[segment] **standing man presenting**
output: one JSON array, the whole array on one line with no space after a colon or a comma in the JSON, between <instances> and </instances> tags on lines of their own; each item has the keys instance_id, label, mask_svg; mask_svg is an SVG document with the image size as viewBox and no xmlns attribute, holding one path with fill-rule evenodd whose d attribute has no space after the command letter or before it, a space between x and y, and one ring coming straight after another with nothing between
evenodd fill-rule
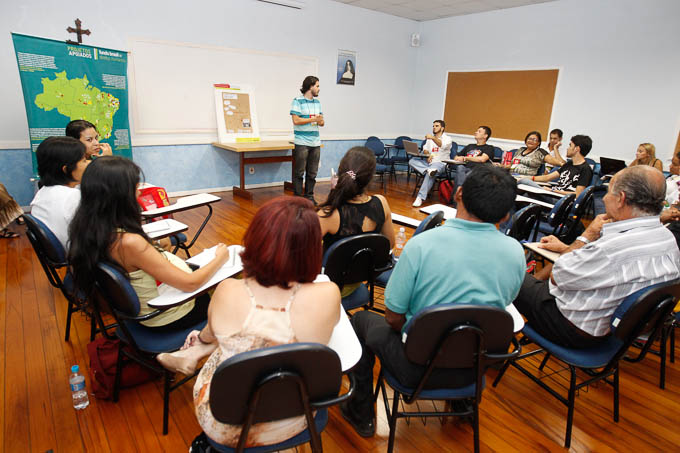
<instances>
[{"instance_id":1,"label":"standing man presenting","mask_svg":"<svg viewBox=\"0 0 680 453\"><path fill-rule=\"evenodd\" d=\"M444 172L446 165L442 160L448 158L452 145L452 141L450 137L444 133L445 123L443 120L434 120L432 133L425 136L426 141L422 151L428 154L427 163L420 159L410 159L409 164L415 171L423 175L423 181L419 192L412 206L417 207L421 206L423 201L427 199L428 194L434 183L436 175Z\"/></svg>"},{"instance_id":2,"label":"standing man presenting","mask_svg":"<svg viewBox=\"0 0 680 453\"><path fill-rule=\"evenodd\" d=\"M308 75L304 80L300 89L302 95L293 99L291 106L290 113L294 126L294 145L293 155L294 175L293 180L294 192L295 196L304 196L316 204L314 197L314 190L320 157L320 148L321 144L319 132L319 126L325 125L320 102L317 98L320 90L318 77ZM303 191L303 177L306 171L306 178Z\"/></svg>"}]
</instances>

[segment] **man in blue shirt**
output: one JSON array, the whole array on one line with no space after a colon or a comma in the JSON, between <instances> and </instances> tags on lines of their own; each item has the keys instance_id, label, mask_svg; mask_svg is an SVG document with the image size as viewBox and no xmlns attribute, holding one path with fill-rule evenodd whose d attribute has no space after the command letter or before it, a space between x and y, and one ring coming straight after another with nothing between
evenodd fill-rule
<instances>
[{"instance_id":1,"label":"man in blue shirt","mask_svg":"<svg viewBox=\"0 0 680 453\"><path fill-rule=\"evenodd\" d=\"M355 314L351 321L362 346L362 357L353 370L356 379L355 396L346 404L341 406L342 414L362 437L371 437L375 431L375 416L372 391L374 361L377 354L382 365L406 387L416 387L426 368L412 363L405 357L401 333L404 326L417 312L429 306L445 303L459 303L496 306L503 309L512 302L518 293L524 278L526 265L522 246L514 239L499 232L494 224L506 219L515 199L516 182L506 171L489 165L480 165L471 172L454 196L458 207L456 218L448 220L445 224L414 237L407 243L388 283L385 293L386 317L366 311ZM462 387L473 381L472 370L436 370L430 377L427 387Z\"/></svg>"},{"instance_id":2,"label":"man in blue shirt","mask_svg":"<svg viewBox=\"0 0 680 453\"><path fill-rule=\"evenodd\" d=\"M307 76L304 80L300 90L303 95L293 99L291 106L290 113L294 126L294 143L293 158L294 172L293 183L295 196L303 196L314 202L314 190L320 157L320 142L319 127L325 125L320 102L317 98L320 92L319 79L314 76ZM303 193L303 177L306 171L306 178Z\"/></svg>"}]
</instances>

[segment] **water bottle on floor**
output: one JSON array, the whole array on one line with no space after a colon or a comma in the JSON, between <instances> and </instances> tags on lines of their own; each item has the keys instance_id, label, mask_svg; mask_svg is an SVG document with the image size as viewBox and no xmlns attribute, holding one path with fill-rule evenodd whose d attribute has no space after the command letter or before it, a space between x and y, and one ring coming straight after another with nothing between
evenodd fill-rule
<instances>
[{"instance_id":1,"label":"water bottle on floor","mask_svg":"<svg viewBox=\"0 0 680 453\"><path fill-rule=\"evenodd\" d=\"M86 408L89 404L89 400L86 388L85 380L84 376L79 373L79 366L74 364L71 368L71 374L69 380L72 393L73 403L74 408L78 410Z\"/></svg>"},{"instance_id":2,"label":"water bottle on floor","mask_svg":"<svg viewBox=\"0 0 680 453\"><path fill-rule=\"evenodd\" d=\"M400 227L399 231L396 237L396 244L393 254L395 261L399 259L400 255L406 242L405 227Z\"/></svg>"}]
</instances>

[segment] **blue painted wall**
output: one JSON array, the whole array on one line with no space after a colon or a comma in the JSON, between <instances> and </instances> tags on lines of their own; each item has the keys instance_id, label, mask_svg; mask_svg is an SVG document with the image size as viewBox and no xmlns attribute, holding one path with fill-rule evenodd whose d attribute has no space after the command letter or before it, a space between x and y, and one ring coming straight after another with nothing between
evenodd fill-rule
<instances>
[{"instance_id":1,"label":"blue painted wall","mask_svg":"<svg viewBox=\"0 0 680 453\"><path fill-rule=\"evenodd\" d=\"M169 192L173 192L234 186L238 185L239 175L238 154L207 145L178 145L133 147L133 160L143 169L146 181L165 188ZM28 206L33 197L36 185L29 181L32 175L30 150L26 149L0 150L0 180L20 205ZM330 168L337 168L340 159L351 146L362 146L366 140L332 140L323 142L318 178L330 178ZM245 185L273 183L291 179L291 163L255 164L255 174L251 175L246 172ZM385 140L385 143L393 143L393 140ZM262 153L257 156L264 156L268 153Z\"/></svg>"}]
</instances>

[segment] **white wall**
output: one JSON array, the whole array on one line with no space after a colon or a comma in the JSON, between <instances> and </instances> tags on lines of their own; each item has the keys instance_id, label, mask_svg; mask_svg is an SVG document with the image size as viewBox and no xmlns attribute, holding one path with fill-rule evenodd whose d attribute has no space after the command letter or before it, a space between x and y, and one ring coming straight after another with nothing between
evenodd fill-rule
<instances>
[{"instance_id":1,"label":"white wall","mask_svg":"<svg viewBox=\"0 0 680 453\"><path fill-rule=\"evenodd\" d=\"M657 146L657 157L663 158L666 170L680 130L680 0L562 0L543 4L426 22L421 24L422 46L419 50L416 77L417 96L414 109L412 129L426 130L434 119L442 116L447 71L561 68L550 127L563 129L567 138L580 132L590 135L594 142L592 155L633 160L638 143L651 142Z\"/></svg>"},{"instance_id":2,"label":"white wall","mask_svg":"<svg viewBox=\"0 0 680 453\"><path fill-rule=\"evenodd\" d=\"M417 22L325 0L310 0L302 11L249 0L202 0L193 2L174 0L118 0L75 0L67 2L41 0L23 0L19 2L0 2L0 97L3 107L0 111L0 148L28 148L26 115L10 32L65 40L69 37L65 30L77 16L94 34L83 37L86 44L127 50L129 37L135 37L288 53L319 58L321 95L327 126L323 131L323 138L356 138L371 135L394 137L404 133L410 124L409 103L415 72L404 69L415 65L417 50L409 46L409 36L419 28ZM335 75L338 49L357 50L357 83L355 87L335 85ZM280 89L290 91L292 97L298 94L298 86L285 86ZM135 139L133 123L132 144ZM154 143L144 139L144 144Z\"/></svg>"}]
</instances>

